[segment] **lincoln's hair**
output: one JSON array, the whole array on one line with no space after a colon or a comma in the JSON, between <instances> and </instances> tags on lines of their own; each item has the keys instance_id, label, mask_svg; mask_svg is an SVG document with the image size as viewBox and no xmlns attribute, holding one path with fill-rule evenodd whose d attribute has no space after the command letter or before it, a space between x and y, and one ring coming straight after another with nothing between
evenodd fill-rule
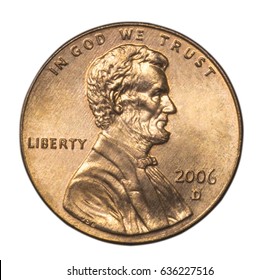
<instances>
[{"instance_id":1,"label":"lincoln's hair","mask_svg":"<svg viewBox=\"0 0 279 280\"><path fill-rule=\"evenodd\" d=\"M140 63L148 63L161 68L164 72L168 65L168 61L167 58L158 52L150 49L143 45L137 45L125 44L108 51L104 56L98 58L91 63L87 71L87 96L89 103L89 105L96 119L96 125L105 130L114 121L115 117L118 113L117 109L119 97L127 91L132 91L136 86L140 71Z\"/></svg>"}]
</instances>

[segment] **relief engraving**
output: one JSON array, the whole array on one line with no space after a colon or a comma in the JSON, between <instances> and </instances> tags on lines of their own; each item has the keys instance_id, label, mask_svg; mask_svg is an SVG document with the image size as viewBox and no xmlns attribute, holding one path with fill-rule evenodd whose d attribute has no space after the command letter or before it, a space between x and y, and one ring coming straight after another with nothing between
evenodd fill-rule
<instances>
[{"instance_id":1,"label":"relief engraving","mask_svg":"<svg viewBox=\"0 0 279 280\"><path fill-rule=\"evenodd\" d=\"M119 29L119 32L121 36L122 40L129 40L134 39L138 41L143 41L144 39L144 30L142 29L138 29L134 30L133 28L129 29L125 29L127 28L123 29Z\"/></svg>"},{"instance_id":2,"label":"relief engraving","mask_svg":"<svg viewBox=\"0 0 279 280\"><path fill-rule=\"evenodd\" d=\"M193 188L192 191L191 199L194 200L200 200L202 195L202 190L197 188Z\"/></svg>"},{"instance_id":3,"label":"relief engraving","mask_svg":"<svg viewBox=\"0 0 279 280\"><path fill-rule=\"evenodd\" d=\"M60 73L58 72L62 70L68 65L70 64L62 57L58 57L58 59L54 62L54 66L53 67L49 67L48 70L52 72L53 74L57 76Z\"/></svg>"},{"instance_id":4,"label":"relief engraving","mask_svg":"<svg viewBox=\"0 0 279 280\"><path fill-rule=\"evenodd\" d=\"M169 87L165 71L168 65L168 59L162 54L143 45L124 44L111 50L95 60L89 65L86 76L87 82L87 96L89 104L95 118L95 123L101 130L92 150L73 176L69 183L65 194L63 206L67 212L87 225L107 231L129 235L149 232L167 227L191 216L193 212L178 192L161 171L157 167L157 159L149 154L153 145L162 145L169 140L170 134L165 128L168 122L168 114L176 114L176 108L169 95ZM127 36L132 35L132 30Z\"/></svg>"},{"instance_id":5,"label":"relief engraving","mask_svg":"<svg viewBox=\"0 0 279 280\"><path fill-rule=\"evenodd\" d=\"M104 44L106 40L105 36L101 33L100 33L98 34L97 34L93 37L89 38L85 38L80 45L72 45L70 48L71 54L75 57L77 57L84 53L86 51L92 50L96 45L99 46L103 45Z\"/></svg>"},{"instance_id":6,"label":"relief engraving","mask_svg":"<svg viewBox=\"0 0 279 280\"><path fill-rule=\"evenodd\" d=\"M177 183L191 183L196 182L200 184L204 184L208 183L208 184L212 185L216 184L217 180L215 172L215 169L213 169L207 172L204 170L196 171L196 172L192 170L187 170L185 171L181 169L177 169L175 172L175 174L177 174L174 181Z\"/></svg>"},{"instance_id":7,"label":"relief engraving","mask_svg":"<svg viewBox=\"0 0 279 280\"><path fill-rule=\"evenodd\" d=\"M64 138L56 138L52 137L50 138L46 138L42 137L42 138L38 137L34 138L32 137L28 137L27 141L27 145L28 149L69 149L73 150L78 149L83 150L87 139L72 138L68 139Z\"/></svg>"},{"instance_id":8,"label":"relief engraving","mask_svg":"<svg viewBox=\"0 0 279 280\"><path fill-rule=\"evenodd\" d=\"M182 42L176 39L173 40L172 43L168 40L172 39L167 35L161 33L160 38L161 38L160 42L160 46L166 46L170 48L170 50L174 51L179 54L181 52L182 48L184 48L183 55L186 60L191 60L194 56L194 59L196 55L196 51L189 47L185 48L182 44ZM202 74L206 77L211 76L211 74L216 74L216 72L212 66L210 65L207 66L206 63L208 59L204 56L200 56L200 57L195 59L194 63L195 67L200 68L204 68L204 66L207 70Z\"/></svg>"}]
</instances>

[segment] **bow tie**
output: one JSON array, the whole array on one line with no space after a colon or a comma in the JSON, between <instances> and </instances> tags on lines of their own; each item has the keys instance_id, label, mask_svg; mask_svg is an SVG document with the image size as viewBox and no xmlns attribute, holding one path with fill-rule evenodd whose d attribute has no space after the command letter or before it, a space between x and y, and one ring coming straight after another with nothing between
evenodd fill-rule
<instances>
[{"instance_id":1,"label":"bow tie","mask_svg":"<svg viewBox=\"0 0 279 280\"><path fill-rule=\"evenodd\" d=\"M137 167L143 169L144 169L148 166L154 165L153 166L158 164L157 160L156 158L152 156L149 156L145 158L141 158L137 160Z\"/></svg>"}]
</instances>

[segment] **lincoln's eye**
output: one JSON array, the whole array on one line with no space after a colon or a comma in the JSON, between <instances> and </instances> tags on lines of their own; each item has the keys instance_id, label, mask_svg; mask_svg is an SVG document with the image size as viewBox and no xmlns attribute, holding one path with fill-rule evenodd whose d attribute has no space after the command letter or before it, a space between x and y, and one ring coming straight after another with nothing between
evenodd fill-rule
<instances>
[{"instance_id":1,"label":"lincoln's eye","mask_svg":"<svg viewBox=\"0 0 279 280\"><path fill-rule=\"evenodd\" d=\"M161 89L157 89L153 91L152 96L153 97L160 97L162 93L162 90Z\"/></svg>"}]
</instances>

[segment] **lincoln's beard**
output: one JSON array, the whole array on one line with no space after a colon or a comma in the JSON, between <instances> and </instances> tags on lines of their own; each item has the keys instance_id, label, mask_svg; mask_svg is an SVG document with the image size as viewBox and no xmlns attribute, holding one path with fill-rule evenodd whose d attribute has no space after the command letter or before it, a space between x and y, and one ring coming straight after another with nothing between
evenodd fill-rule
<instances>
[{"instance_id":1,"label":"lincoln's beard","mask_svg":"<svg viewBox=\"0 0 279 280\"><path fill-rule=\"evenodd\" d=\"M145 120L143 118L141 113L141 109L136 109L134 108L130 110L126 110L120 117L122 121L125 125L131 134L139 140L141 139L148 142L152 144L160 144L164 143L168 141L170 136L170 132L166 131L164 127L166 126L167 122L167 116L165 115L160 118L154 116Z\"/></svg>"}]
</instances>

